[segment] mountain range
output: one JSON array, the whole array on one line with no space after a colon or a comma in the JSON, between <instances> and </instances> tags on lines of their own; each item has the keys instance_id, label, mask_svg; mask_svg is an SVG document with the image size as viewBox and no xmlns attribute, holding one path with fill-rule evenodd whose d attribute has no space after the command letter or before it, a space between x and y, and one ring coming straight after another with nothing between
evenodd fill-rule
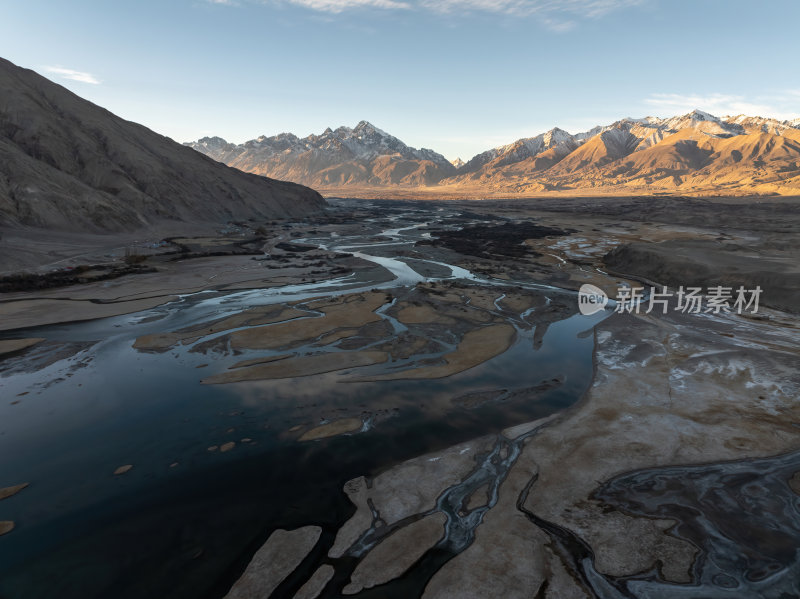
<instances>
[{"instance_id":1,"label":"mountain range","mask_svg":"<svg viewBox=\"0 0 800 599\"><path fill-rule=\"evenodd\" d=\"M691 195L800 194L800 119L789 121L746 115L719 117L697 110L670 118L627 118L574 135L558 128L480 153L465 162L458 159L452 162L432 150L411 148L395 137L362 120L355 128L343 127L302 138L286 132L272 137L263 136L241 144L232 144L219 137L208 137L186 144L204 154L241 170L309 185L330 195L357 192L369 194L393 189L400 193L414 189L470 195L534 195L553 192L569 194L608 194L679 193Z\"/></svg>"},{"instance_id":2,"label":"mountain range","mask_svg":"<svg viewBox=\"0 0 800 599\"><path fill-rule=\"evenodd\" d=\"M120 118L30 70L23 69L0 57L0 225L97 232L135 230L159 221L217 222L251 217L278 218L303 216L322 210L325 202L317 192L297 184L272 180L225 166L147 128Z\"/></svg>"},{"instance_id":3,"label":"mountain range","mask_svg":"<svg viewBox=\"0 0 800 599\"><path fill-rule=\"evenodd\" d=\"M270 137L262 136L240 145L231 144L218 137L207 137L187 145L225 164L252 173L298 182L315 187L325 188L353 185L432 185L457 173L457 168L442 155L427 149L416 149L363 120L353 128L341 126L334 130L328 128L322 134L299 138L289 132Z\"/></svg>"}]
</instances>

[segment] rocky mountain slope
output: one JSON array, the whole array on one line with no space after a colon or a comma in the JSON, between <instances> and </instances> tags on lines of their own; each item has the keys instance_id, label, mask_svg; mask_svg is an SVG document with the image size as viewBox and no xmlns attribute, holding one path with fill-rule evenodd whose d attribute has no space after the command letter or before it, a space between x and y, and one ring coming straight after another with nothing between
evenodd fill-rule
<instances>
[{"instance_id":1,"label":"rocky mountain slope","mask_svg":"<svg viewBox=\"0 0 800 599\"><path fill-rule=\"evenodd\" d=\"M136 229L162 220L213 221L251 217L277 218L302 216L321 210L325 201L315 191L293 183L272 180L242 172L209 159L140 125L126 121L70 92L34 72L0 58L0 226L30 226L73 231L120 231Z\"/></svg>"},{"instance_id":2,"label":"rocky mountain slope","mask_svg":"<svg viewBox=\"0 0 800 599\"><path fill-rule=\"evenodd\" d=\"M459 159L450 163L431 150L416 150L363 121L355 129L341 128L301 140L289 133L269 138L264 137L236 146L218 138L206 138L188 145L216 159L244 170L310 184L330 193L395 189L400 191L423 190L468 194L611 193L624 195L646 193L719 194L800 194L800 120L786 121L742 115L720 118L698 110L666 119L651 117L636 119L628 118L573 135L559 128L480 153L465 163Z\"/></svg>"},{"instance_id":3,"label":"rocky mountain slope","mask_svg":"<svg viewBox=\"0 0 800 599\"><path fill-rule=\"evenodd\" d=\"M328 128L320 135L310 135L302 139L288 132L270 137L263 136L239 145L231 144L218 137L206 138L187 145L221 162L248 172L285 179L316 187L325 187L355 185L430 185L456 173L457 168L441 155L431 150L412 148L366 121L361 121L355 128L341 127L334 130Z\"/></svg>"}]
</instances>

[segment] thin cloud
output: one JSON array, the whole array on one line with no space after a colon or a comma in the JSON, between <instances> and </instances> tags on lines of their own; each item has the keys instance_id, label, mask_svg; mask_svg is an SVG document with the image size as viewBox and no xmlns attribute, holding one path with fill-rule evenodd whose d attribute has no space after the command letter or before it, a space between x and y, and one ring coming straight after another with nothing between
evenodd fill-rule
<instances>
[{"instance_id":1,"label":"thin cloud","mask_svg":"<svg viewBox=\"0 0 800 599\"><path fill-rule=\"evenodd\" d=\"M643 4L645 0L420 0L418 4L428 9L439 12L478 12L495 13L519 16L543 15L560 13L564 14L581 15L591 18L599 18L613 11L629 7Z\"/></svg>"},{"instance_id":2,"label":"thin cloud","mask_svg":"<svg viewBox=\"0 0 800 599\"><path fill-rule=\"evenodd\" d=\"M565 33L574 29L580 19L598 19L612 12L654 1L655 0L251 0L266 4L293 4L317 11L332 14L366 8L389 10L410 10L444 15L489 14L522 18L533 17L548 29L556 33ZM219 4L235 3L235 0L207 0Z\"/></svg>"},{"instance_id":3,"label":"thin cloud","mask_svg":"<svg viewBox=\"0 0 800 599\"><path fill-rule=\"evenodd\" d=\"M403 10L411 8L411 5L405 2L393 0L288 0L293 4L323 12L334 13L340 13L350 9L367 7L383 9L398 9Z\"/></svg>"},{"instance_id":4,"label":"thin cloud","mask_svg":"<svg viewBox=\"0 0 800 599\"><path fill-rule=\"evenodd\" d=\"M540 21L546 28L555 33L566 33L573 30L577 25L576 21L555 19L545 17L540 19Z\"/></svg>"},{"instance_id":5,"label":"thin cloud","mask_svg":"<svg viewBox=\"0 0 800 599\"><path fill-rule=\"evenodd\" d=\"M792 105L784 103L784 97L779 95L751 98L739 95L717 93L708 95L692 94L661 93L652 95L644 100L644 103L652 107L663 115L671 115L688 112L697 109L719 116L744 114L750 116L760 116L788 120L796 117L796 110ZM786 95L791 95L793 91L786 91Z\"/></svg>"},{"instance_id":6,"label":"thin cloud","mask_svg":"<svg viewBox=\"0 0 800 599\"><path fill-rule=\"evenodd\" d=\"M42 68L47 72L56 75L61 78L88 84L97 85L101 83L96 77L89 73L56 66L46 66Z\"/></svg>"}]
</instances>

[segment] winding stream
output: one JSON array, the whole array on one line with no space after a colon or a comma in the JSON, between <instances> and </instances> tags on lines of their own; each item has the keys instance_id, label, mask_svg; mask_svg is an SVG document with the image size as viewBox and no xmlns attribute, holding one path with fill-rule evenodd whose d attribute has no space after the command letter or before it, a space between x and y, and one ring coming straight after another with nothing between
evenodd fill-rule
<instances>
[{"instance_id":1,"label":"winding stream","mask_svg":"<svg viewBox=\"0 0 800 599\"><path fill-rule=\"evenodd\" d=\"M381 268L375 281L348 275L325 281L265 289L184 295L170 304L124 316L15 331L13 336L43 336L53 344L25 359L53 362L32 372L10 359L0 377L3 401L0 407L0 483L31 482L29 489L1 503L0 519L15 520L18 528L0 540L0 598L46 597L57 587L59 598L114 597L212 598L222 596L244 564L273 529L319 524L328 542L353 509L340 489L349 478L381 470L407 459L552 414L573 404L591 383L593 338L585 333L606 315L569 316L538 332L524 325L524 315L508 315L518 334L508 351L470 370L442 379L339 383L337 373L225 385L202 385L198 382L208 369L220 371L245 356L210 355L182 346L158 355L133 350L132 341L143 335L195 325L257 306L370 290L409 287L421 282L456 279L479 286L519 286L552 296L573 294L547 285L486 279L455 265L433 260L404 261L386 254L386 248L407 245L422 237L428 222L399 223L377 234L390 242L340 236L294 240L338 251L349 251ZM480 509L461 516L453 507L476 486L487 484L496 491L519 451L520 439L500 443L470 479L441 497L439 508L448 515L447 536L411 581L384 597L402 597L405 589L424 586L425 572L468 546L483 513ZM363 411L366 422L360 433L300 444L285 432L318 416L324 407L325 413ZM469 409L454 405L453 399L479 390L527 388L555 378L561 382L534 401L488 403ZM406 326L385 313L388 303L377 311L398 335ZM444 276L425 276L412 266L424 263ZM236 443L231 452L208 451L229 442ZM112 473L124 463L134 467L122 477ZM59 360L58 344L74 349Z\"/></svg>"}]
</instances>

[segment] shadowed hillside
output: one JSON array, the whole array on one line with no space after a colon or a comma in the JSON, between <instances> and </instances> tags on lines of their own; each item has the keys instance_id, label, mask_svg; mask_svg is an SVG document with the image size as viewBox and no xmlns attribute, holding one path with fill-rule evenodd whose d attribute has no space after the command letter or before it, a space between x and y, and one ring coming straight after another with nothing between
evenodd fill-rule
<instances>
[{"instance_id":1,"label":"shadowed hillside","mask_svg":"<svg viewBox=\"0 0 800 599\"><path fill-rule=\"evenodd\" d=\"M140 125L123 120L33 72L0 58L0 225L22 225L76 231L117 231L132 230L161 220L210 221L251 217L279 218L303 216L322 210L323 200L317 192L299 185L244 173L216 162Z\"/></svg>"}]
</instances>

